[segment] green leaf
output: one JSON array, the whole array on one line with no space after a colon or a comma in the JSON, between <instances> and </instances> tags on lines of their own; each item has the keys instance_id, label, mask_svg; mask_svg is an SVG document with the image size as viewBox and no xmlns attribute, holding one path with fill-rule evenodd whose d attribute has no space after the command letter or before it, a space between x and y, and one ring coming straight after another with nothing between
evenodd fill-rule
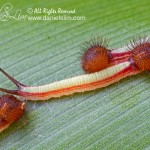
<instances>
[{"instance_id":1,"label":"green leaf","mask_svg":"<svg viewBox=\"0 0 150 150\"><path fill-rule=\"evenodd\" d=\"M9 13L14 16L17 10L22 10L22 15L33 16L45 16L43 12L38 14L34 13L30 14L26 12L28 8L40 8L57 9L59 8L69 10L76 9L76 14L65 14L68 16L84 16L85 20L76 21L74 20L37 20L25 20L19 21L11 18L7 21L0 21L0 66L18 80L27 85L40 85L79 75L84 74L80 66L80 61L82 50L82 46L84 41L98 35L108 37L111 41L110 48L115 48L123 46L133 38L142 35L150 36L150 21L149 17L150 11L149 7L150 5L150 0L128 0L124 1L116 0L111 1L103 0L88 1L84 2L79 0L49 1L48 0L42 1L38 0L26 1L13 0L6 3L10 3L14 6ZM105 88L89 92L81 93L41 102L34 102L28 101L25 114L22 118L0 134L0 150L14 149L21 149L25 150L34 149L43 149L58 150L74 149L78 150L82 149L119 150L133 150L150 149L150 83L149 74L144 73L127 78ZM0 87L13 89L16 87L1 74L0 79ZM0 8L7 2L3 0L0 3ZM53 13L49 16L65 15ZM2 8L0 13L2 16Z\"/></svg>"}]
</instances>

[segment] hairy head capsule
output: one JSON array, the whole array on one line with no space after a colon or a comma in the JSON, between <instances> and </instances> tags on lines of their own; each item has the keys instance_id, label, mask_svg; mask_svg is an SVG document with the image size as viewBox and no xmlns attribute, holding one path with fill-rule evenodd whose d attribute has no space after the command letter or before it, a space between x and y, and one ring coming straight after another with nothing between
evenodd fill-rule
<instances>
[{"instance_id":1,"label":"hairy head capsule","mask_svg":"<svg viewBox=\"0 0 150 150\"><path fill-rule=\"evenodd\" d=\"M104 37L104 39L102 38L96 37L91 40L92 41L86 42L86 48L85 48L86 50L81 59L81 65L84 71L88 73L91 73L99 71L108 67L109 63L109 56L110 52L108 48L107 49L108 43L107 41Z\"/></svg>"},{"instance_id":2,"label":"hairy head capsule","mask_svg":"<svg viewBox=\"0 0 150 150\"><path fill-rule=\"evenodd\" d=\"M19 100L15 97L12 95L7 95L9 94L5 95L1 97L0 98L0 132L7 128L9 125L19 119L22 115L24 111L25 107L25 102L23 102Z\"/></svg>"},{"instance_id":3,"label":"hairy head capsule","mask_svg":"<svg viewBox=\"0 0 150 150\"><path fill-rule=\"evenodd\" d=\"M150 38L145 38L141 40L134 42L136 41L133 41L132 46L132 48L130 48L132 51L132 58L137 67L142 71L149 70L150 70Z\"/></svg>"}]
</instances>

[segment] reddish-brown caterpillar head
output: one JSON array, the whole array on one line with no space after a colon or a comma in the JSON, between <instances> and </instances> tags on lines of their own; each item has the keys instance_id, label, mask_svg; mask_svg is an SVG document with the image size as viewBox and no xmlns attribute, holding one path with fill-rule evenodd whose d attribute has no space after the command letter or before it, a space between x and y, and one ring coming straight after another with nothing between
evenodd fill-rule
<instances>
[{"instance_id":1,"label":"reddish-brown caterpillar head","mask_svg":"<svg viewBox=\"0 0 150 150\"><path fill-rule=\"evenodd\" d=\"M90 41L85 43L85 50L86 50L83 55L81 61L81 65L84 71L88 73L91 73L96 72L103 69L107 68L109 64L109 56L110 52L108 48L107 49L108 44L108 40L107 42L106 38L94 37L96 38L94 38Z\"/></svg>"},{"instance_id":2,"label":"reddish-brown caterpillar head","mask_svg":"<svg viewBox=\"0 0 150 150\"><path fill-rule=\"evenodd\" d=\"M134 40L130 43L129 48L131 51L132 49L132 58L137 67L142 71L149 70L150 70L150 39L148 36L147 38L143 38L136 41Z\"/></svg>"},{"instance_id":3,"label":"reddish-brown caterpillar head","mask_svg":"<svg viewBox=\"0 0 150 150\"><path fill-rule=\"evenodd\" d=\"M0 132L5 129L12 123L19 119L22 115L24 111L25 107L25 102L23 102L19 100L15 97L12 95L7 95L9 94L5 95L1 97L0 98Z\"/></svg>"}]
</instances>

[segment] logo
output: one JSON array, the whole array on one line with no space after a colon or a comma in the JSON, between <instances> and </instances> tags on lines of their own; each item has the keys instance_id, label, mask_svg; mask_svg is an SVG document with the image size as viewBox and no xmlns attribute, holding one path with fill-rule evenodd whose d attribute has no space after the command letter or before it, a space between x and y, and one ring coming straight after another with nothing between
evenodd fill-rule
<instances>
[{"instance_id":1,"label":"logo","mask_svg":"<svg viewBox=\"0 0 150 150\"><path fill-rule=\"evenodd\" d=\"M11 10L13 9L13 5L9 3L7 3L3 5L0 10L0 20L3 21L16 20L21 21L26 19L27 15L22 15L22 10L18 9L14 14L11 14Z\"/></svg>"}]
</instances>

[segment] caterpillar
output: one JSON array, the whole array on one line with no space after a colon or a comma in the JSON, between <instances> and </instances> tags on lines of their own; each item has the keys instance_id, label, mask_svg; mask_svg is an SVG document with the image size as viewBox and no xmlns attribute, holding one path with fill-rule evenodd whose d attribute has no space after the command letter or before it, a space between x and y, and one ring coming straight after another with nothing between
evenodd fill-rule
<instances>
[{"instance_id":1,"label":"caterpillar","mask_svg":"<svg viewBox=\"0 0 150 150\"><path fill-rule=\"evenodd\" d=\"M150 70L150 38L148 37L137 41L133 41L129 44L123 48L117 50L113 50L111 54L111 59L108 67L97 72L92 73L78 76L72 78L66 79L52 83L40 86L27 86L19 82L3 70L1 68L0 71L14 83L18 88L17 90L10 90L2 88L0 88L0 91L16 95L23 97L28 100L46 100L51 98L60 97L64 95L69 95L74 93L88 91L107 86L120 80L128 76L135 75L141 72L148 70Z\"/></svg>"}]
</instances>

